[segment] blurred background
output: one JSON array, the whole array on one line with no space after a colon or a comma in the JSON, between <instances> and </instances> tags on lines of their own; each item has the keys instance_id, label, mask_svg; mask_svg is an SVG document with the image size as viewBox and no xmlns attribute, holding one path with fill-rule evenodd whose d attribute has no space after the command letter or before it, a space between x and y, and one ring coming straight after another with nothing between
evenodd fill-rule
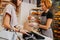
<instances>
[{"instance_id":1,"label":"blurred background","mask_svg":"<svg viewBox=\"0 0 60 40\"><path fill-rule=\"evenodd\" d=\"M54 18L53 18L52 29L53 29L53 33L55 33L53 34L54 35L54 38L55 40L60 40L60 0L51 0L52 1L52 3L53 4L51 8L50 11L53 12ZM29 15L29 11L30 11L30 9L33 9L33 8L39 8L40 7L40 2L41 0L22 0L22 6L21 6L21 14L20 14L21 15L19 20L20 20L20 24L23 25L23 22L22 22L23 20L27 19L26 17L27 17L27 15ZM3 28L1 26L2 24L3 11L6 6L10 2L10 0L0 0L0 31ZM25 14L25 16L21 16L24 15L24 13L27 13L27 14ZM25 19L22 19L23 17L25 17ZM26 9L24 10L24 9ZM48 4L47 4L48 5ZM26 11L25 10L26 10ZM25 12L24 11L25 11ZM21 18L22 17L22 18Z\"/></svg>"}]
</instances>

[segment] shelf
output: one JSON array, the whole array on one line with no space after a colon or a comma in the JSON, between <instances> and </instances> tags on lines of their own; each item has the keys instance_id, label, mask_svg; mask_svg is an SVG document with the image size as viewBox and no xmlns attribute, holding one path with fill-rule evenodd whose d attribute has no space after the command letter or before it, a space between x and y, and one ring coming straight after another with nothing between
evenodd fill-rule
<instances>
[{"instance_id":1,"label":"shelf","mask_svg":"<svg viewBox=\"0 0 60 40\"><path fill-rule=\"evenodd\" d=\"M53 32L54 30L54 35L56 38L60 38L60 11L59 11L55 13L54 16L54 24L55 26Z\"/></svg>"},{"instance_id":2,"label":"shelf","mask_svg":"<svg viewBox=\"0 0 60 40\"><path fill-rule=\"evenodd\" d=\"M58 30L54 30L55 34L57 31Z\"/></svg>"},{"instance_id":3,"label":"shelf","mask_svg":"<svg viewBox=\"0 0 60 40\"><path fill-rule=\"evenodd\" d=\"M3 2L9 2L11 0L0 0Z\"/></svg>"},{"instance_id":4,"label":"shelf","mask_svg":"<svg viewBox=\"0 0 60 40\"><path fill-rule=\"evenodd\" d=\"M60 6L57 7L60 8Z\"/></svg>"},{"instance_id":5,"label":"shelf","mask_svg":"<svg viewBox=\"0 0 60 40\"><path fill-rule=\"evenodd\" d=\"M57 16L55 15L60 16L60 11L59 11L54 15Z\"/></svg>"},{"instance_id":6,"label":"shelf","mask_svg":"<svg viewBox=\"0 0 60 40\"><path fill-rule=\"evenodd\" d=\"M53 35L57 38L60 38L60 36L57 35L57 34Z\"/></svg>"}]
</instances>

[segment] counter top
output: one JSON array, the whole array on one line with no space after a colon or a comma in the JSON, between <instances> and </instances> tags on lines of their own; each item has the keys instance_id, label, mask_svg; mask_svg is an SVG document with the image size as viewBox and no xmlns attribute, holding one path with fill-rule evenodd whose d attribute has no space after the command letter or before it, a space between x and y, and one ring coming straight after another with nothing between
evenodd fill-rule
<instances>
[{"instance_id":1,"label":"counter top","mask_svg":"<svg viewBox=\"0 0 60 40\"><path fill-rule=\"evenodd\" d=\"M33 32L41 36L45 37L45 40L53 40L53 39L45 36L33 30Z\"/></svg>"}]
</instances>

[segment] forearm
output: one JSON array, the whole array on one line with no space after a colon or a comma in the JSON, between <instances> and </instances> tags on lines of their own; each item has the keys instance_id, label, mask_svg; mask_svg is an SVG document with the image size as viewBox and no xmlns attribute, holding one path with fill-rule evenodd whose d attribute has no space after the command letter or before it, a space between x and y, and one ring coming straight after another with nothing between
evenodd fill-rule
<instances>
[{"instance_id":1,"label":"forearm","mask_svg":"<svg viewBox=\"0 0 60 40\"><path fill-rule=\"evenodd\" d=\"M45 30L49 29L52 22L52 19L48 19L46 23L46 25L43 25L39 24L39 27L43 29L47 29Z\"/></svg>"},{"instance_id":2,"label":"forearm","mask_svg":"<svg viewBox=\"0 0 60 40\"><path fill-rule=\"evenodd\" d=\"M9 24L4 24L4 26L6 29L13 30L17 32L20 31L16 28L12 28Z\"/></svg>"},{"instance_id":3,"label":"forearm","mask_svg":"<svg viewBox=\"0 0 60 40\"><path fill-rule=\"evenodd\" d=\"M11 29L17 32L21 31L19 30L21 29L15 28Z\"/></svg>"},{"instance_id":4,"label":"forearm","mask_svg":"<svg viewBox=\"0 0 60 40\"><path fill-rule=\"evenodd\" d=\"M11 29L11 26L8 24L4 24L3 26L7 29Z\"/></svg>"},{"instance_id":5,"label":"forearm","mask_svg":"<svg viewBox=\"0 0 60 40\"><path fill-rule=\"evenodd\" d=\"M39 28L45 29L46 30L50 28L48 26L39 24Z\"/></svg>"}]
</instances>

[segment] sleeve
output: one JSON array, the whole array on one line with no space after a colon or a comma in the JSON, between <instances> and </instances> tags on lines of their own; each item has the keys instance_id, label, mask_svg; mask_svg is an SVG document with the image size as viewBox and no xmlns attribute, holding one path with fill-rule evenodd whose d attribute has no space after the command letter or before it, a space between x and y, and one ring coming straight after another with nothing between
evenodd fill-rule
<instances>
[{"instance_id":1,"label":"sleeve","mask_svg":"<svg viewBox=\"0 0 60 40\"><path fill-rule=\"evenodd\" d=\"M47 20L49 18L53 19L53 13L49 12L47 16Z\"/></svg>"},{"instance_id":2,"label":"sleeve","mask_svg":"<svg viewBox=\"0 0 60 40\"><path fill-rule=\"evenodd\" d=\"M11 8L12 10L11 5L7 5L5 11L5 13L9 13L7 14L11 15Z\"/></svg>"}]
</instances>

